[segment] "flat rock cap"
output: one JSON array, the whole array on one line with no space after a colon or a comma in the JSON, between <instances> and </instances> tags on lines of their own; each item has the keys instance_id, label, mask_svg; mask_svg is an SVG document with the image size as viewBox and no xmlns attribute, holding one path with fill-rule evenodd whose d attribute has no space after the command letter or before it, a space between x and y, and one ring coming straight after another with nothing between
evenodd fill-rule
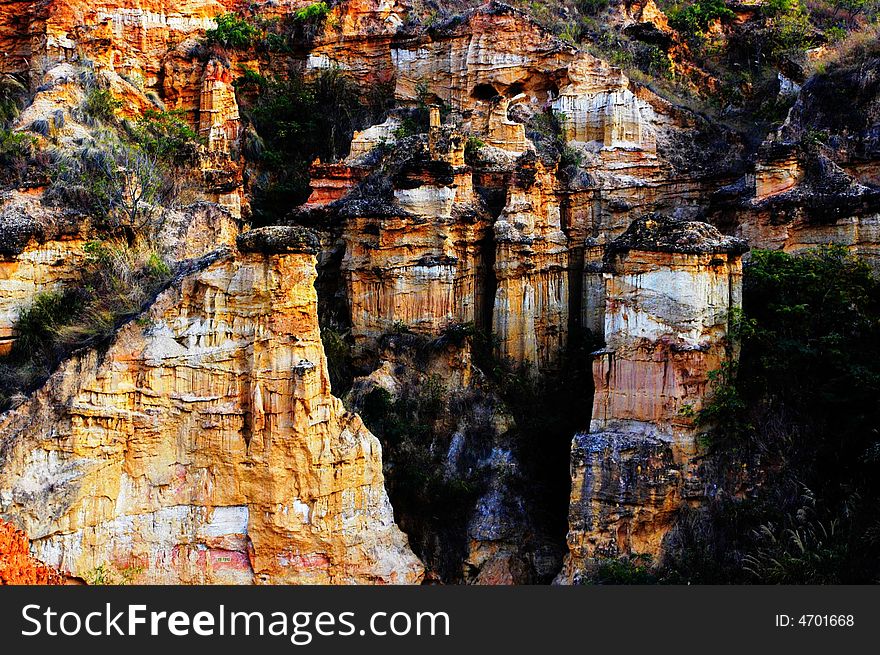
<instances>
[{"instance_id":1,"label":"flat rock cap","mask_svg":"<svg viewBox=\"0 0 880 655\"><path fill-rule=\"evenodd\" d=\"M625 233L608 245L609 252L623 252L631 250L698 254L705 253L718 253L741 254L749 250L747 243L742 239L721 234L718 229L707 223L695 221L684 221L657 214L652 214L633 221Z\"/></svg>"},{"instance_id":2,"label":"flat rock cap","mask_svg":"<svg viewBox=\"0 0 880 655\"><path fill-rule=\"evenodd\" d=\"M268 226L250 230L241 234L237 238L237 246L240 252L251 252L267 254L284 254L289 253L316 254L320 248L320 241L318 237L312 230L299 226Z\"/></svg>"}]
</instances>

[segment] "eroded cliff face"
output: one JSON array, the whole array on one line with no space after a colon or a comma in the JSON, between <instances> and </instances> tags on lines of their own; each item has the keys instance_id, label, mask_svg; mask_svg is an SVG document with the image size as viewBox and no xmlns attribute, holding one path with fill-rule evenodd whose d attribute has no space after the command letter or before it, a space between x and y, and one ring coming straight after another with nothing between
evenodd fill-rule
<instances>
[{"instance_id":1,"label":"eroded cliff face","mask_svg":"<svg viewBox=\"0 0 880 655\"><path fill-rule=\"evenodd\" d=\"M106 352L82 351L63 364L46 385L1 419L0 511L27 531L34 555L79 577L104 564L144 582L416 582L422 570L394 522L383 482L381 449L375 437L331 393L318 323L315 262L321 272L320 301L340 315L359 377L348 400L354 407L379 388L395 403L439 377L443 382L445 418L434 421L429 450L451 488L469 483L447 579L490 584L546 581L559 571L564 530L542 524L536 515L566 511L537 502L547 479L537 479L528 445L567 450L573 432L566 564L559 581L577 581L595 558L661 552L663 539L680 509L705 495L694 462L699 450L692 418L709 392L708 374L736 355L727 339L730 311L738 307L742 246L697 220L705 220L757 247L797 250L834 241L876 260L878 235L876 88L853 77L808 83L782 129L768 137L753 159L738 135L628 79L620 69L553 36L521 12L495 1L426 28L397 0L351 0L334 4L321 27L280 52L263 45L240 49L207 45L203 35L226 10L283 20L310 2L244 4L230 0L184 2L0 2L0 71L26 74L34 97L12 126L35 134L39 149L69 152L95 135L78 111L92 78L121 102L115 118L135 122L148 109L178 110L202 141L187 177L196 203L170 209L158 244L170 262L190 262L144 314L121 329ZM287 228L238 234L249 213L254 180L268 171L242 154L250 126L234 82L244 68L269 76L337 70L366 91L387 90L395 107L379 123L354 132L348 157L311 165L311 198L286 217ZM6 191L0 204L0 356L12 346L17 313L39 292L75 283L87 243L101 232L81 215L43 201L49 175L36 175ZM491 375L494 367L527 380L559 378L598 341L605 345L592 359L594 388L582 383L572 414L592 416L562 436L531 432ZM651 1L622 4L613 18L619 28L674 39L663 13ZM829 90L847 82L858 109L839 117L829 108ZM417 552L433 556L447 541L419 527ZM669 51L675 71L688 71L687 49L680 42ZM301 223L320 230L318 242L293 228ZM567 483L564 466L539 474ZM821 148L809 144L816 127L827 134ZM429 113L429 124L412 129L413 118ZM418 506L401 523L417 523ZM225 244L230 252L202 258ZM472 333L485 336L480 354Z\"/></svg>"},{"instance_id":2,"label":"eroded cliff face","mask_svg":"<svg viewBox=\"0 0 880 655\"><path fill-rule=\"evenodd\" d=\"M649 210L665 209L684 217L700 212L695 204L711 183L728 179L729 171L700 144L688 143L686 135L714 130L629 81L620 70L549 35L521 13L497 2L489 4L427 31L402 31L391 45L396 100L401 104L436 103L428 138L396 143L401 120L394 118L354 135L350 156L342 164L314 166L310 202L291 221L311 220L315 213L335 219L346 250L341 272L347 283L353 334L359 347L368 347L393 325L405 325L418 333L435 334L448 323L470 322L497 336L499 357L520 363L551 371L569 347L569 333L598 328L591 316L597 289L584 254L622 233L634 218ZM558 135L532 130L531 121L550 108L567 116ZM566 144L574 166L547 152L559 145ZM381 145L392 150L372 159L367 153Z\"/></svg>"},{"instance_id":3,"label":"eroded cliff face","mask_svg":"<svg viewBox=\"0 0 880 655\"><path fill-rule=\"evenodd\" d=\"M358 417L347 412L331 394L317 322L313 236L293 228L270 228L241 235L238 253L219 252L190 264L144 315L122 328L106 352L84 351L65 363L29 401L2 417L3 465L0 475L2 515L28 531L33 552L45 562L80 577L103 565L134 573L134 581L156 583L402 583L417 582L422 570L396 526L383 484L380 446Z\"/></svg>"}]
</instances>

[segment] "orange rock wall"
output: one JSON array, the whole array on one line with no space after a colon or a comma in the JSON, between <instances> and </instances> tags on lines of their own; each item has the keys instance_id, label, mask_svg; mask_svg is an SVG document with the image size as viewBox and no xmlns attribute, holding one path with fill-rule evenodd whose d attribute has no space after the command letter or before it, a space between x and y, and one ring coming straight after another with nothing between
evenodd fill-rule
<instances>
[{"instance_id":1,"label":"orange rock wall","mask_svg":"<svg viewBox=\"0 0 880 655\"><path fill-rule=\"evenodd\" d=\"M56 585L65 584L62 576L55 570L49 567L30 555L29 550L29 542L26 534L9 523L0 519L0 585Z\"/></svg>"}]
</instances>

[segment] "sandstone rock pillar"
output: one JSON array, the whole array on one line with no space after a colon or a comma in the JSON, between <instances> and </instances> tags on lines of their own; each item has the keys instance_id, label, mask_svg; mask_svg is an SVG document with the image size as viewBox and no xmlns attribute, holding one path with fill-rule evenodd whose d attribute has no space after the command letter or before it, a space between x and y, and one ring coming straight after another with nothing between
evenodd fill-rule
<instances>
[{"instance_id":1,"label":"sandstone rock pillar","mask_svg":"<svg viewBox=\"0 0 880 655\"><path fill-rule=\"evenodd\" d=\"M571 459L572 482L568 540L570 553L561 578L574 582L593 559L631 554L646 554L656 557L662 552L662 541L683 502L698 502L701 492L693 460L698 448L694 417L708 394L709 374L732 356L729 334L731 311L740 305L743 241L722 235L711 225L652 216L635 221L624 235L608 245L605 258L605 348L594 355L595 393L590 431L574 436Z\"/></svg>"}]
</instances>

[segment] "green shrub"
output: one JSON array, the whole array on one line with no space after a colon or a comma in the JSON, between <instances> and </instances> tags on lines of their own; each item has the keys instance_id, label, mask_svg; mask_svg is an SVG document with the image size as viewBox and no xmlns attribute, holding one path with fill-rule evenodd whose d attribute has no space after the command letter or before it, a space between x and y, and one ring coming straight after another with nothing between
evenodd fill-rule
<instances>
[{"instance_id":1,"label":"green shrub","mask_svg":"<svg viewBox=\"0 0 880 655\"><path fill-rule=\"evenodd\" d=\"M698 0L683 6L675 6L667 12L670 26L688 36L695 36L703 34L715 20L726 20L734 17L734 12L727 7L724 0Z\"/></svg>"},{"instance_id":2,"label":"green shrub","mask_svg":"<svg viewBox=\"0 0 880 655\"><path fill-rule=\"evenodd\" d=\"M27 133L10 130L0 127L0 163L7 165L13 163L18 160L23 160L33 155L36 143L36 139Z\"/></svg>"},{"instance_id":3,"label":"green shrub","mask_svg":"<svg viewBox=\"0 0 880 655\"><path fill-rule=\"evenodd\" d=\"M127 585L132 583L139 574L143 572L144 568L140 566L132 566L120 568L105 564L102 564L84 574L85 581L90 585Z\"/></svg>"},{"instance_id":4,"label":"green shrub","mask_svg":"<svg viewBox=\"0 0 880 655\"><path fill-rule=\"evenodd\" d=\"M633 45L634 49L633 64L643 72L653 77L661 77L670 78L672 75L672 64L666 51L656 45L639 43Z\"/></svg>"},{"instance_id":5,"label":"green shrub","mask_svg":"<svg viewBox=\"0 0 880 655\"><path fill-rule=\"evenodd\" d=\"M811 43L813 30L809 12L805 6L799 2L791 1L787 10L782 8L786 3L781 1L779 11L770 21L770 35L771 57L777 59L787 56L801 57L804 51Z\"/></svg>"},{"instance_id":6,"label":"green shrub","mask_svg":"<svg viewBox=\"0 0 880 655\"><path fill-rule=\"evenodd\" d=\"M394 137L399 140L420 134L424 134L428 128L428 123L425 112L416 111L402 116L400 120L400 124L393 132Z\"/></svg>"},{"instance_id":7,"label":"green shrub","mask_svg":"<svg viewBox=\"0 0 880 655\"><path fill-rule=\"evenodd\" d=\"M678 582L852 583L877 581L880 571L876 555L880 542L880 482L877 475L880 450L880 305L880 282L867 265L839 246L829 246L795 255L777 251L753 251L744 272L743 314L734 318L734 336L741 344L739 365L728 365L711 375L713 395L698 416L707 452L703 467L717 488L715 497L699 510L683 514L669 540L663 576ZM738 498L744 488L752 489L744 498Z\"/></svg>"},{"instance_id":8,"label":"green shrub","mask_svg":"<svg viewBox=\"0 0 880 655\"><path fill-rule=\"evenodd\" d=\"M826 29L824 33L828 41L833 44L841 42L848 36L849 32L845 28L835 25Z\"/></svg>"},{"instance_id":9,"label":"green shrub","mask_svg":"<svg viewBox=\"0 0 880 655\"><path fill-rule=\"evenodd\" d=\"M548 161L556 161L561 176L566 169L579 166L583 163L583 155L580 150L568 144L566 133L567 116L563 112L553 111L545 111L533 116L526 125L527 133L536 144L539 155Z\"/></svg>"},{"instance_id":10,"label":"green shrub","mask_svg":"<svg viewBox=\"0 0 880 655\"><path fill-rule=\"evenodd\" d=\"M15 324L16 339L14 351L16 356L26 359L31 359L52 351L62 329L75 321L79 306L77 294L58 291L40 292L34 298L31 305L22 309Z\"/></svg>"},{"instance_id":11,"label":"green shrub","mask_svg":"<svg viewBox=\"0 0 880 655\"><path fill-rule=\"evenodd\" d=\"M429 376L416 385L405 385L394 399L385 389L375 388L363 399L360 411L366 425L382 442L386 484L395 510L395 516L410 536L411 544L428 565L441 573L446 580L457 581L462 577L461 564L466 556L467 540L467 524L475 503L485 487L485 481L475 467L467 471L450 473L446 465L446 454L449 450L454 430L447 424L454 413L447 403L453 400L439 376ZM479 440L478 428L466 428L464 438Z\"/></svg>"},{"instance_id":12,"label":"green shrub","mask_svg":"<svg viewBox=\"0 0 880 655\"><path fill-rule=\"evenodd\" d=\"M567 145L564 146L560 155L559 167L562 169L574 166L575 167L581 166L583 162L583 155L580 149Z\"/></svg>"},{"instance_id":13,"label":"green shrub","mask_svg":"<svg viewBox=\"0 0 880 655\"><path fill-rule=\"evenodd\" d=\"M92 87L87 92L82 103L81 108L85 114L101 121L108 122L115 120L115 111L122 106L122 102L114 97L109 90L98 87Z\"/></svg>"},{"instance_id":14,"label":"green shrub","mask_svg":"<svg viewBox=\"0 0 880 655\"><path fill-rule=\"evenodd\" d=\"M335 322L321 327L321 338L327 360L328 372L333 392L337 397L342 397L351 387L354 377L352 359L352 340L350 330L344 329Z\"/></svg>"},{"instance_id":15,"label":"green shrub","mask_svg":"<svg viewBox=\"0 0 880 655\"><path fill-rule=\"evenodd\" d=\"M473 157L482 149L486 147L486 143L477 137L469 136L466 143L465 150L465 156L468 160Z\"/></svg>"},{"instance_id":16,"label":"green shrub","mask_svg":"<svg viewBox=\"0 0 880 655\"><path fill-rule=\"evenodd\" d=\"M183 110L166 111L146 110L138 120L135 130L135 138L144 152L157 158L166 161L181 164L194 161L198 154L199 137L184 119L185 114Z\"/></svg>"},{"instance_id":17,"label":"green shrub","mask_svg":"<svg viewBox=\"0 0 880 655\"><path fill-rule=\"evenodd\" d=\"M208 43L215 43L227 48L244 50L253 47L262 39L263 33L257 26L247 20L233 13L225 13L214 18L218 27L206 30L205 36Z\"/></svg>"},{"instance_id":18,"label":"green shrub","mask_svg":"<svg viewBox=\"0 0 880 655\"><path fill-rule=\"evenodd\" d=\"M258 148L247 147L248 152L258 155L268 174L257 186L253 203L256 222L276 221L293 207L305 201L310 193L308 172L310 164L317 158L327 161L335 161L346 155L354 132L376 122L384 108L374 106L349 77L338 69L326 69L307 79L299 74L292 74L287 78L265 78L247 70L235 82L243 113L259 140L249 138L250 145L258 143Z\"/></svg>"},{"instance_id":19,"label":"green shrub","mask_svg":"<svg viewBox=\"0 0 880 655\"><path fill-rule=\"evenodd\" d=\"M330 6L325 2L321 1L309 5L293 13L293 19L298 22L309 22L316 23L324 21L330 12Z\"/></svg>"},{"instance_id":20,"label":"green shrub","mask_svg":"<svg viewBox=\"0 0 880 655\"><path fill-rule=\"evenodd\" d=\"M652 569L652 559L650 555L636 554L628 557L600 560L581 583L604 585L637 585L654 584L658 582L658 577Z\"/></svg>"}]
</instances>

